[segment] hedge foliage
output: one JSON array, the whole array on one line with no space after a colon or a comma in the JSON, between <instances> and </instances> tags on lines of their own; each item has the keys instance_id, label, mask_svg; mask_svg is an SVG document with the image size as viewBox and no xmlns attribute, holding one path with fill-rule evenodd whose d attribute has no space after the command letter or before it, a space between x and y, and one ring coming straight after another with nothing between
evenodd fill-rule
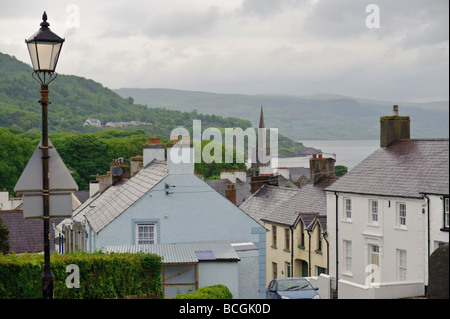
<instances>
[{"instance_id":1,"label":"hedge foliage","mask_svg":"<svg viewBox=\"0 0 450 319\"><path fill-rule=\"evenodd\" d=\"M208 286L200 288L193 293L184 294L176 296L174 299L232 299L233 297L231 293L227 287L221 284L220 284L212 286Z\"/></svg>"},{"instance_id":2,"label":"hedge foliage","mask_svg":"<svg viewBox=\"0 0 450 319\"><path fill-rule=\"evenodd\" d=\"M92 299L119 298L134 295L148 294L160 297L162 296L161 273L161 257L153 254L140 253L136 254L108 254L100 252L92 253L77 252L65 254L51 254L51 268L54 278L54 299ZM42 295L42 277L44 258L43 254L25 254L17 255L12 254L8 255L0 255L0 299L39 299ZM76 264L79 268L80 287L68 289L66 285L66 279L72 272L66 272L66 267L71 264Z\"/></svg>"}]
</instances>

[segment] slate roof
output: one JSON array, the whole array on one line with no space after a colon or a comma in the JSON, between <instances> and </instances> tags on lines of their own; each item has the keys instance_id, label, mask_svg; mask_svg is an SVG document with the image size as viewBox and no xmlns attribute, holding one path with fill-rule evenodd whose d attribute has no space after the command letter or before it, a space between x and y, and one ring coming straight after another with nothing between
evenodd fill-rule
<instances>
[{"instance_id":1,"label":"slate roof","mask_svg":"<svg viewBox=\"0 0 450 319\"><path fill-rule=\"evenodd\" d=\"M397 140L388 147L378 149L331 186L324 190L331 191L372 195L393 196L413 198L422 198L421 192L436 191L440 194L448 194L449 143L449 139L416 139L412 140Z\"/></svg>"},{"instance_id":2,"label":"slate roof","mask_svg":"<svg viewBox=\"0 0 450 319\"><path fill-rule=\"evenodd\" d=\"M89 223L94 232L97 233L115 219L164 178L168 175L167 166L165 161L153 161L144 168L129 180L111 186L103 192L84 202L72 215L73 221L82 221L84 216Z\"/></svg>"},{"instance_id":3,"label":"slate roof","mask_svg":"<svg viewBox=\"0 0 450 319\"><path fill-rule=\"evenodd\" d=\"M298 180L303 176L307 178L309 181L310 175L310 170L309 168L301 167L289 167L288 169L289 171L291 180Z\"/></svg>"},{"instance_id":4,"label":"slate roof","mask_svg":"<svg viewBox=\"0 0 450 319\"><path fill-rule=\"evenodd\" d=\"M238 206L245 201L246 197L248 198L250 195L246 196L246 191L243 192L241 189L241 183L243 182L237 183L232 183L230 180L226 179L221 179L219 180L205 180L205 182L215 190L225 197L226 197L226 189L227 185L231 184L235 185L236 193L236 205Z\"/></svg>"},{"instance_id":5,"label":"slate roof","mask_svg":"<svg viewBox=\"0 0 450 319\"><path fill-rule=\"evenodd\" d=\"M136 253L140 252L149 253L153 253L163 257L163 263L169 264L190 263L196 263L200 261L239 261L240 259L236 251L230 243L213 241L208 241L205 242L168 243L149 245L134 245L112 246L107 246L102 250L107 253L113 252L118 253Z\"/></svg>"},{"instance_id":6,"label":"slate roof","mask_svg":"<svg viewBox=\"0 0 450 319\"><path fill-rule=\"evenodd\" d=\"M298 221L299 215L301 213L314 213L313 219L318 214L326 214L327 210L326 205L326 193L322 190L337 180L336 179L324 179L314 185L310 184L300 189L294 189L282 187L277 187L265 185L261 188L239 207L261 224L265 221L291 226L295 225ZM306 214L302 218L307 218ZM307 225L304 219L305 226Z\"/></svg>"}]
</instances>

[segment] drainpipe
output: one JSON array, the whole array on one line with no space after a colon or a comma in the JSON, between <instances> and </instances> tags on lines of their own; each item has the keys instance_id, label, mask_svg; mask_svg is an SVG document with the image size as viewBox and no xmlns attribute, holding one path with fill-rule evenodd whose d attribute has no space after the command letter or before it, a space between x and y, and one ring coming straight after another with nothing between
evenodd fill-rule
<instances>
[{"instance_id":1,"label":"drainpipe","mask_svg":"<svg viewBox=\"0 0 450 319\"><path fill-rule=\"evenodd\" d=\"M290 226L291 234L291 273L291 277L295 277L293 276L294 270L294 264L293 260L294 250L294 237L293 230L292 226Z\"/></svg>"},{"instance_id":2,"label":"drainpipe","mask_svg":"<svg viewBox=\"0 0 450 319\"><path fill-rule=\"evenodd\" d=\"M424 196L427 200L427 242L428 240L427 247L427 256L428 272L429 274L430 266L430 200L425 193ZM426 286L428 286L427 284Z\"/></svg>"},{"instance_id":3,"label":"drainpipe","mask_svg":"<svg viewBox=\"0 0 450 319\"><path fill-rule=\"evenodd\" d=\"M338 293L339 267L338 248L339 244L338 237L338 230L339 232L338 223L338 197L337 192L334 192L336 200L335 215L335 220L336 226L335 224L336 230L335 236L336 238L335 242L336 258L336 294Z\"/></svg>"},{"instance_id":4,"label":"drainpipe","mask_svg":"<svg viewBox=\"0 0 450 319\"><path fill-rule=\"evenodd\" d=\"M327 246L327 269L326 274L330 275L329 274L329 243L326 237L326 231L323 232L323 237L326 242Z\"/></svg>"},{"instance_id":5,"label":"drainpipe","mask_svg":"<svg viewBox=\"0 0 450 319\"><path fill-rule=\"evenodd\" d=\"M311 274L311 237L310 230L307 230L309 241L308 256L309 256L308 259L309 257L308 266L308 275L310 278Z\"/></svg>"}]
</instances>

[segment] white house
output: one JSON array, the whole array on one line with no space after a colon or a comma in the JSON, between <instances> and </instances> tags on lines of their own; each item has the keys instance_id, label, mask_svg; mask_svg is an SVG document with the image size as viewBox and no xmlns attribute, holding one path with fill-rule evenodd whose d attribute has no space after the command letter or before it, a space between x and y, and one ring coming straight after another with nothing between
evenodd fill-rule
<instances>
[{"instance_id":1,"label":"white house","mask_svg":"<svg viewBox=\"0 0 450 319\"><path fill-rule=\"evenodd\" d=\"M337 280L336 288L339 298L398 298L424 295L428 280L428 268L429 256L441 243L449 241L448 225L449 163L449 139L410 139L409 124L409 117L399 116L394 108L394 116L381 117L381 147L344 176L327 188L327 223L330 239L330 275Z\"/></svg>"},{"instance_id":2,"label":"white house","mask_svg":"<svg viewBox=\"0 0 450 319\"><path fill-rule=\"evenodd\" d=\"M101 121L99 119L93 118L88 118L83 125L84 126L88 125L92 126L101 127Z\"/></svg>"}]
</instances>

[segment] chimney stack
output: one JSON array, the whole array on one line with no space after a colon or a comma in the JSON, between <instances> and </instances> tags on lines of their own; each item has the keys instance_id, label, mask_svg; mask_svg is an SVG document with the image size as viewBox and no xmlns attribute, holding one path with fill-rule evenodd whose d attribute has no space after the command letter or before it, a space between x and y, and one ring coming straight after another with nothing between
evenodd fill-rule
<instances>
[{"instance_id":1,"label":"chimney stack","mask_svg":"<svg viewBox=\"0 0 450 319\"><path fill-rule=\"evenodd\" d=\"M160 143L160 139L158 138L152 139L154 138L148 138L147 141L148 142L143 145L143 167L144 167L154 160L158 160L162 161L165 160L165 147L164 145Z\"/></svg>"},{"instance_id":2,"label":"chimney stack","mask_svg":"<svg viewBox=\"0 0 450 319\"><path fill-rule=\"evenodd\" d=\"M134 176L142 169L143 165L143 157L141 156L135 156L130 158L130 172L132 178Z\"/></svg>"},{"instance_id":3,"label":"chimney stack","mask_svg":"<svg viewBox=\"0 0 450 319\"><path fill-rule=\"evenodd\" d=\"M169 174L176 175L187 175L194 174L195 161L194 152L194 143L185 136L182 140L176 139L178 140L172 139L173 140L167 144L167 166Z\"/></svg>"},{"instance_id":4,"label":"chimney stack","mask_svg":"<svg viewBox=\"0 0 450 319\"><path fill-rule=\"evenodd\" d=\"M399 110L398 105L393 105L393 116L385 116L380 118L380 147L387 147L394 142L399 139L410 139L410 116L399 116Z\"/></svg>"},{"instance_id":5,"label":"chimney stack","mask_svg":"<svg viewBox=\"0 0 450 319\"><path fill-rule=\"evenodd\" d=\"M274 174L261 174L258 176L252 176L251 179L251 194L253 194L257 191L264 185L269 184L267 185L278 186L278 175L274 177Z\"/></svg>"},{"instance_id":6,"label":"chimney stack","mask_svg":"<svg viewBox=\"0 0 450 319\"><path fill-rule=\"evenodd\" d=\"M236 190L234 185L232 184L228 184L226 187L225 194L227 199L231 201L235 206L236 204Z\"/></svg>"},{"instance_id":7,"label":"chimney stack","mask_svg":"<svg viewBox=\"0 0 450 319\"><path fill-rule=\"evenodd\" d=\"M334 158L323 158L322 154L319 154L319 156L314 155L310 160L310 183L314 185L322 179L327 178L334 178L335 176L334 172L335 160Z\"/></svg>"}]
</instances>

